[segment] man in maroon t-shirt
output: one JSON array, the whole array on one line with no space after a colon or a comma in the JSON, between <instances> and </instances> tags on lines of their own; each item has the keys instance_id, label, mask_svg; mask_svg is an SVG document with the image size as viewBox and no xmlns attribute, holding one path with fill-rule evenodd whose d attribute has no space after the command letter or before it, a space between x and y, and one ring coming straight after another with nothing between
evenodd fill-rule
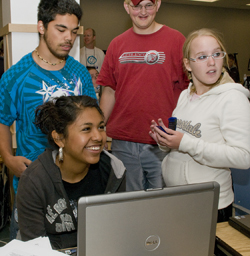
<instances>
[{"instance_id":1,"label":"man in maroon t-shirt","mask_svg":"<svg viewBox=\"0 0 250 256\"><path fill-rule=\"evenodd\" d=\"M97 84L104 86L100 104L105 116L105 120L107 124L107 135L112 138L112 153L122 160L127 170L126 181L128 191L163 187L161 171L161 162L167 153L160 151L154 140L149 135L149 129L152 119L161 116L166 123L176 105L180 92L187 87L188 83L187 79L182 67L182 48L185 38L181 33L164 25L160 24L155 21L155 16L161 5L161 0L125 0L124 5L125 10L129 14L133 24L131 28L112 40L108 48L106 56L100 73L97 80Z\"/></svg>"}]
</instances>

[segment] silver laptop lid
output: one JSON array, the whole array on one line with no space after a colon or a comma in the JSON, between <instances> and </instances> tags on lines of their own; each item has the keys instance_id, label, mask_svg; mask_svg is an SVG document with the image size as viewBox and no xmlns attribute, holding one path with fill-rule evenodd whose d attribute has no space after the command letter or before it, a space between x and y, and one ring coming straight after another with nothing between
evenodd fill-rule
<instances>
[{"instance_id":1,"label":"silver laptop lid","mask_svg":"<svg viewBox=\"0 0 250 256\"><path fill-rule=\"evenodd\" d=\"M164 189L152 191L140 191L119 193L85 197L80 198L78 204L78 241L77 256L147 256L151 255L156 256L212 256L214 252L214 247L216 228L219 192L219 184L215 182L206 183L164 188Z\"/></svg>"}]
</instances>

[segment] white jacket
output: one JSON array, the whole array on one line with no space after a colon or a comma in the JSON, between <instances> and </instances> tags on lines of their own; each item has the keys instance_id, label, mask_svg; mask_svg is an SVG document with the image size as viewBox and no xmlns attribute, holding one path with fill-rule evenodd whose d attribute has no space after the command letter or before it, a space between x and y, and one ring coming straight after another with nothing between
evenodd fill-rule
<instances>
[{"instance_id":1,"label":"white jacket","mask_svg":"<svg viewBox=\"0 0 250 256\"><path fill-rule=\"evenodd\" d=\"M188 89L182 92L179 98L177 106L172 115L178 118L177 130L184 133L178 150L172 150L165 158L162 164L163 176L167 186L171 186L212 181L217 181L220 185L220 190L219 209L225 208L234 201L234 197L232 187L231 172L229 168L249 169L250 165L250 116L249 91L240 84L230 83L226 83L213 88L196 99L191 102L190 89L191 83ZM167 151L167 148L160 147L162 150Z\"/></svg>"}]
</instances>

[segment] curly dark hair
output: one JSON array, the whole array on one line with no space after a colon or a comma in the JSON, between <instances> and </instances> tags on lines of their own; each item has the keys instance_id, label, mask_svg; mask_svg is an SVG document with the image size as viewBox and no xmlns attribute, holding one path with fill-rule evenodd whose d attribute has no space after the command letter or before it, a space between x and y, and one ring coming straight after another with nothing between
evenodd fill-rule
<instances>
[{"instance_id":1,"label":"curly dark hair","mask_svg":"<svg viewBox=\"0 0 250 256\"><path fill-rule=\"evenodd\" d=\"M49 101L37 107L35 113L35 120L34 124L45 134L47 135L50 145L54 148L58 148L58 147L54 140L51 132L55 130L59 134L63 134L64 138L67 138L68 134L68 130L67 127L75 121L82 110L86 108L95 108L99 112L103 119L104 119L103 113L98 104L97 100L88 96L62 96L51 101Z\"/></svg>"},{"instance_id":2,"label":"curly dark hair","mask_svg":"<svg viewBox=\"0 0 250 256\"><path fill-rule=\"evenodd\" d=\"M80 22L82 15L82 11L80 5L74 0L41 0L38 6L38 21L42 21L45 28L46 29L47 29L48 23L54 20L57 14L62 15L70 14L74 14L78 19L79 23Z\"/></svg>"}]
</instances>

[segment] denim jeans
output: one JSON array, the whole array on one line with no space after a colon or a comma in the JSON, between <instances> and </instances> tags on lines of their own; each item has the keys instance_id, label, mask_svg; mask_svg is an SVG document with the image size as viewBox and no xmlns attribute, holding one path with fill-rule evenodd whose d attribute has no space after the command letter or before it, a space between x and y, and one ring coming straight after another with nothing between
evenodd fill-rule
<instances>
[{"instance_id":1,"label":"denim jeans","mask_svg":"<svg viewBox=\"0 0 250 256\"><path fill-rule=\"evenodd\" d=\"M161 151L157 145L144 144L118 140L112 139L112 152L116 157L122 161L126 168L126 191L144 190L154 188L161 188L165 185L162 177L162 173L161 164L163 159L166 155L166 152Z\"/></svg>"},{"instance_id":2,"label":"denim jeans","mask_svg":"<svg viewBox=\"0 0 250 256\"><path fill-rule=\"evenodd\" d=\"M11 219L10 228L10 240L16 239L17 233L19 229L18 221L18 217L16 203L16 195L15 195L13 207Z\"/></svg>"}]
</instances>

